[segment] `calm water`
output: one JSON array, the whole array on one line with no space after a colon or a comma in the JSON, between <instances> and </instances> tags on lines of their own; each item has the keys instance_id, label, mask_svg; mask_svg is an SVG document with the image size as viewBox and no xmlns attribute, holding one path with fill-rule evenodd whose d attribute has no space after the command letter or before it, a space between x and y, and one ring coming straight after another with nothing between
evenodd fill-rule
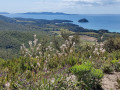
<instances>
[{"instance_id":1,"label":"calm water","mask_svg":"<svg viewBox=\"0 0 120 90\"><path fill-rule=\"evenodd\" d=\"M112 32L120 32L120 14L110 15L103 15L105 14L99 15L93 14L91 15L87 14L83 15L85 14L77 15L39 15L31 14L33 15L27 14L5 14L7 15L3 14L6 16L11 17L18 17L27 18L42 19L46 19L50 20L57 19L72 20L74 24L76 24L85 28L91 29L95 29L97 30L102 29L106 29ZM83 18L84 18L85 18L89 20L89 23L79 23L78 20Z\"/></svg>"}]
</instances>

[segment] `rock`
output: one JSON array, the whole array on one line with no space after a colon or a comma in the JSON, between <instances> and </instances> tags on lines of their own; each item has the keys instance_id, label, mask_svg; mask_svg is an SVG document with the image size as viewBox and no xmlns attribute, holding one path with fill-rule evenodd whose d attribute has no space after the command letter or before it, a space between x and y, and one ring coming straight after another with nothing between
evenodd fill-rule
<instances>
[{"instance_id":1,"label":"rock","mask_svg":"<svg viewBox=\"0 0 120 90\"><path fill-rule=\"evenodd\" d=\"M103 90L120 90L120 88L118 88L117 78L118 80L120 77L120 72L116 72L113 74L105 74L102 80L102 86Z\"/></svg>"},{"instance_id":2,"label":"rock","mask_svg":"<svg viewBox=\"0 0 120 90\"><path fill-rule=\"evenodd\" d=\"M89 22L87 19L83 18L84 19L81 19L77 22L85 23Z\"/></svg>"}]
</instances>

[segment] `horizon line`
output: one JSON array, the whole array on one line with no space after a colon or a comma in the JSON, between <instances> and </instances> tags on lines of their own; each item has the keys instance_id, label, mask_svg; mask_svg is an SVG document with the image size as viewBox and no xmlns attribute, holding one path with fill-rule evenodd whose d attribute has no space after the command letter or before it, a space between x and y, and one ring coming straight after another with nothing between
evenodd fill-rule
<instances>
[{"instance_id":1,"label":"horizon line","mask_svg":"<svg viewBox=\"0 0 120 90\"><path fill-rule=\"evenodd\" d=\"M47 11L37 12L32 12L34 11L28 12L30 11L26 12L4 12L0 11L1 15L3 13L4 15L4 13L8 14L6 13L11 14L15 14L28 13L37 13L35 14L40 13L58 13L69 14L78 14L76 15L84 14L82 15L87 14L94 15L92 14L96 15L94 14L98 15L97 14L101 15L99 14L103 15L101 14L108 15L117 15L118 14L119 16L120 13L71 13L59 12L52 12L48 11L48 12Z\"/></svg>"}]
</instances>

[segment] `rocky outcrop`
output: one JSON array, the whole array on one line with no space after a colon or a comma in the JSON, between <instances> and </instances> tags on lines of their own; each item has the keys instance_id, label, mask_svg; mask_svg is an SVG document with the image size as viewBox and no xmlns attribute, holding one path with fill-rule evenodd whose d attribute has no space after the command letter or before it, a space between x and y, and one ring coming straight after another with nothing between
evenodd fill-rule
<instances>
[{"instance_id":1,"label":"rocky outcrop","mask_svg":"<svg viewBox=\"0 0 120 90\"><path fill-rule=\"evenodd\" d=\"M120 88L118 88L118 84L117 80L120 79L120 72L116 72L112 74L105 74L102 80L102 86L103 90L120 90Z\"/></svg>"},{"instance_id":2,"label":"rocky outcrop","mask_svg":"<svg viewBox=\"0 0 120 90\"><path fill-rule=\"evenodd\" d=\"M89 22L87 19L83 18L84 19L81 19L77 22L85 23Z\"/></svg>"}]
</instances>

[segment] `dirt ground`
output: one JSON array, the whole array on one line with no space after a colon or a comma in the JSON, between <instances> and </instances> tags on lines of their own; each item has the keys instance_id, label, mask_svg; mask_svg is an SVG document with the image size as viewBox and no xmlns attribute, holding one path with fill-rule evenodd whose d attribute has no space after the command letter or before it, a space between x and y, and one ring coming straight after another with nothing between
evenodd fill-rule
<instances>
[{"instance_id":1,"label":"dirt ground","mask_svg":"<svg viewBox=\"0 0 120 90\"><path fill-rule=\"evenodd\" d=\"M80 39L82 40L89 41L93 42L97 40L96 38L88 36L83 35L83 37L81 34Z\"/></svg>"},{"instance_id":2,"label":"dirt ground","mask_svg":"<svg viewBox=\"0 0 120 90\"><path fill-rule=\"evenodd\" d=\"M105 74L102 80L102 86L103 90L120 90L120 88L117 87L119 87L117 81L118 78L120 81L120 72L115 72L112 74Z\"/></svg>"}]
</instances>

